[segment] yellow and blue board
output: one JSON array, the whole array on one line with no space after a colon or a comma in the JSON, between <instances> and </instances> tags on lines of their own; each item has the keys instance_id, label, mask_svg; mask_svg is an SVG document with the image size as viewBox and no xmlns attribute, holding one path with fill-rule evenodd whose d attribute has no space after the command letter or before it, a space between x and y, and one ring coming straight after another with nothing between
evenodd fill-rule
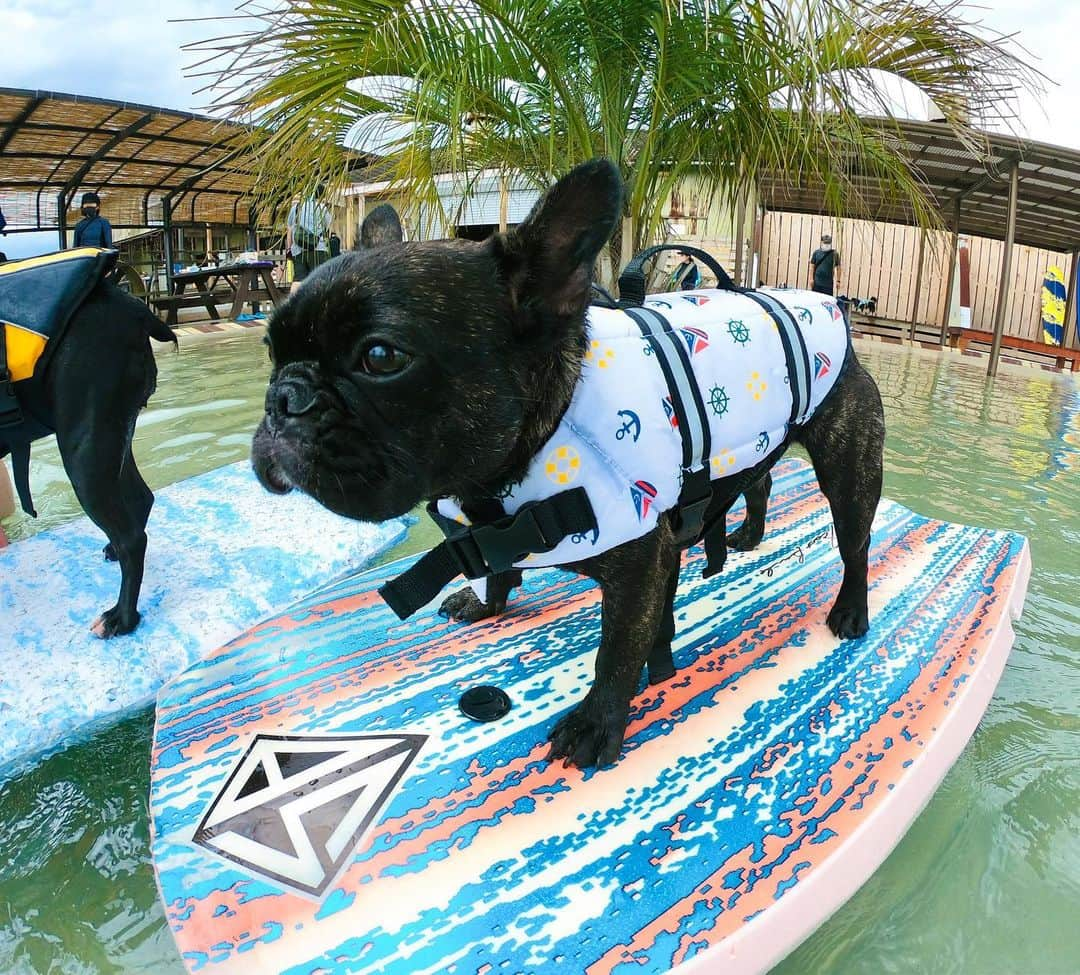
<instances>
[{"instance_id":1,"label":"yellow and blue board","mask_svg":"<svg viewBox=\"0 0 1080 975\"><path fill-rule=\"evenodd\" d=\"M1042 292L1042 327L1044 344L1062 346L1064 340L1066 297L1067 293L1062 269L1052 265L1047 270L1044 278Z\"/></svg>"},{"instance_id":2,"label":"yellow and blue board","mask_svg":"<svg viewBox=\"0 0 1080 975\"><path fill-rule=\"evenodd\" d=\"M976 728L1005 665L1031 568L1022 536L932 521L884 499L875 518L870 556L871 632L860 641L837 642L823 622L842 577L828 508L806 463L787 461L777 467L765 539L754 553L732 553L723 573L703 580L700 548L687 553L676 601L675 677L634 698L623 754L614 768L584 771L545 761L547 732L589 690L599 633L599 593L591 581L553 569L530 571L504 616L469 626L444 621L429 608L402 623L382 603L375 591L402 563L365 572L316 593L230 642L166 686L159 696L152 757L150 808L153 858L167 919L188 970L203 973L428 975L764 972L805 938L869 877L917 816ZM493 684L510 696L511 709L501 720L474 724L457 707L463 690Z\"/></svg>"}]
</instances>

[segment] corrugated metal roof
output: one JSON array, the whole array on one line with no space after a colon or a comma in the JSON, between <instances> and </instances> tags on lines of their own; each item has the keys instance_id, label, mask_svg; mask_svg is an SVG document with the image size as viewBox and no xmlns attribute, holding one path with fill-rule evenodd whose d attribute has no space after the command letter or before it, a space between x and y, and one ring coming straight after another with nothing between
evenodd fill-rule
<instances>
[{"instance_id":1,"label":"corrugated metal roof","mask_svg":"<svg viewBox=\"0 0 1080 975\"><path fill-rule=\"evenodd\" d=\"M943 123L872 119L896 136L894 144L906 154L913 170L923 179L947 226L952 226L956 200L960 199L960 231L969 234L1003 240L1006 230L1010 169L1014 162L1019 163L1019 179L1016 242L1069 252L1080 247L1080 150L983 132L978 138L982 145L976 151L967 146ZM825 204L822 185L807 181L793 181L791 174L776 174L761 180L761 200L771 209L810 213L833 213ZM862 200L862 212L835 214L905 224L914 223L910 208L893 200L875 180L862 176L855 181Z\"/></svg>"}]
</instances>

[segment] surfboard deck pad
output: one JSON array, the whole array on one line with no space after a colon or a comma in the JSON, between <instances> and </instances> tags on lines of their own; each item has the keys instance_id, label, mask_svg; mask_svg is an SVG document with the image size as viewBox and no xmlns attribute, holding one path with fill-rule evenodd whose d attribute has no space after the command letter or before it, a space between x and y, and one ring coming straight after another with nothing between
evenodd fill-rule
<instances>
[{"instance_id":1,"label":"surfboard deck pad","mask_svg":"<svg viewBox=\"0 0 1080 975\"><path fill-rule=\"evenodd\" d=\"M153 856L169 925L190 971L319 973L760 972L780 960L859 887L899 840L974 732L1004 666L1030 574L1027 544L1022 536L936 522L883 499L875 522L870 559L871 630L864 639L840 643L824 625L842 574L828 509L807 464L789 460L777 467L765 538L754 553L732 553L722 574L702 580L703 551L687 552L676 602L675 677L636 695L622 756L613 768L584 771L545 761L549 729L589 690L599 633L599 591L590 581L554 570L529 571L503 617L470 626L443 621L430 608L400 623L374 592L401 564L361 573L260 624L172 681L159 696L150 799ZM458 708L459 695L474 685L494 685L509 694L512 709L498 721L473 723Z\"/></svg>"}]
</instances>

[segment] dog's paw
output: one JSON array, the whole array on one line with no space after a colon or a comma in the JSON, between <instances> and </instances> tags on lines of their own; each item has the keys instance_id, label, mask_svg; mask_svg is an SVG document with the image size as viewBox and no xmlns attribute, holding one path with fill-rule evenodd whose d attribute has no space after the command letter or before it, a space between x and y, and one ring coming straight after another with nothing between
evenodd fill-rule
<instances>
[{"instance_id":1,"label":"dog's paw","mask_svg":"<svg viewBox=\"0 0 1080 975\"><path fill-rule=\"evenodd\" d=\"M837 602L830 611L827 618L827 624L832 633L841 639L854 639L864 636L869 628L868 610L865 604L859 605L848 605Z\"/></svg>"},{"instance_id":2,"label":"dog's paw","mask_svg":"<svg viewBox=\"0 0 1080 975\"><path fill-rule=\"evenodd\" d=\"M114 607L102 614L92 623L91 630L95 635L103 640L133 632L139 624L141 617L137 611L130 615L124 614L119 607Z\"/></svg>"},{"instance_id":3,"label":"dog's paw","mask_svg":"<svg viewBox=\"0 0 1080 975\"><path fill-rule=\"evenodd\" d=\"M726 545L731 549L737 551L750 551L756 548L762 539L763 533L750 531L745 523L726 537Z\"/></svg>"},{"instance_id":4,"label":"dog's paw","mask_svg":"<svg viewBox=\"0 0 1080 975\"><path fill-rule=\"evenodd\" d=\"M103 549L103 555L105 560L109 562L118 562L118 557L114 545L109 541Z\"/></svg>"},{"instance_id":5,"label":"dog's paw","mask_svg":"<svg viewBox=\"0 0 1080 975\"><path fill-rule=\"evenodd\" d=\"M602 767L614 764L619 757L625 733L629 707L597 700L590 692L579 706L560 719L548 736L551 744L547 759L552 762L562 758L564 766L574 765L579 768Z\"/></svg>"},{"instance_id":6,"label":"dog's paw","mask_svg":"<svg viewBox=\"0 0 1080 975\"><path fill-rule=\"evenodd\" d=\"M450 620L464 622L475 622L498 615L503 609L505 604L501 605L482 602L470 587L466 587L445 599L438 610L439 615Z\"/></svg>"}]
</instances>

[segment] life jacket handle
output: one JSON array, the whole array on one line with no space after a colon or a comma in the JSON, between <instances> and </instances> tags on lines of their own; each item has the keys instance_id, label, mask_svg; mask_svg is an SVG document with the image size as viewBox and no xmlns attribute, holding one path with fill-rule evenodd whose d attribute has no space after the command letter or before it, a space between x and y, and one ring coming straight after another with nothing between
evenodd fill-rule
<instances>
[{"instance_id":1,"label":"life jacket handle","mask_svg":"<svg viewBox=\"0 0 1080 975\"><path fill-rule=\"evenodd\" d=\"M675 250L690 255L705 264L717 279L717 287L721 290L740 291L723 267L710 254L698 248L682 244L661 244L646 248L634 256L632 260L627 264L619 278L620 308L640 307L644 304L646 284L644 266L646 262L664 250Z\"/></svg>"}]
</instances>

